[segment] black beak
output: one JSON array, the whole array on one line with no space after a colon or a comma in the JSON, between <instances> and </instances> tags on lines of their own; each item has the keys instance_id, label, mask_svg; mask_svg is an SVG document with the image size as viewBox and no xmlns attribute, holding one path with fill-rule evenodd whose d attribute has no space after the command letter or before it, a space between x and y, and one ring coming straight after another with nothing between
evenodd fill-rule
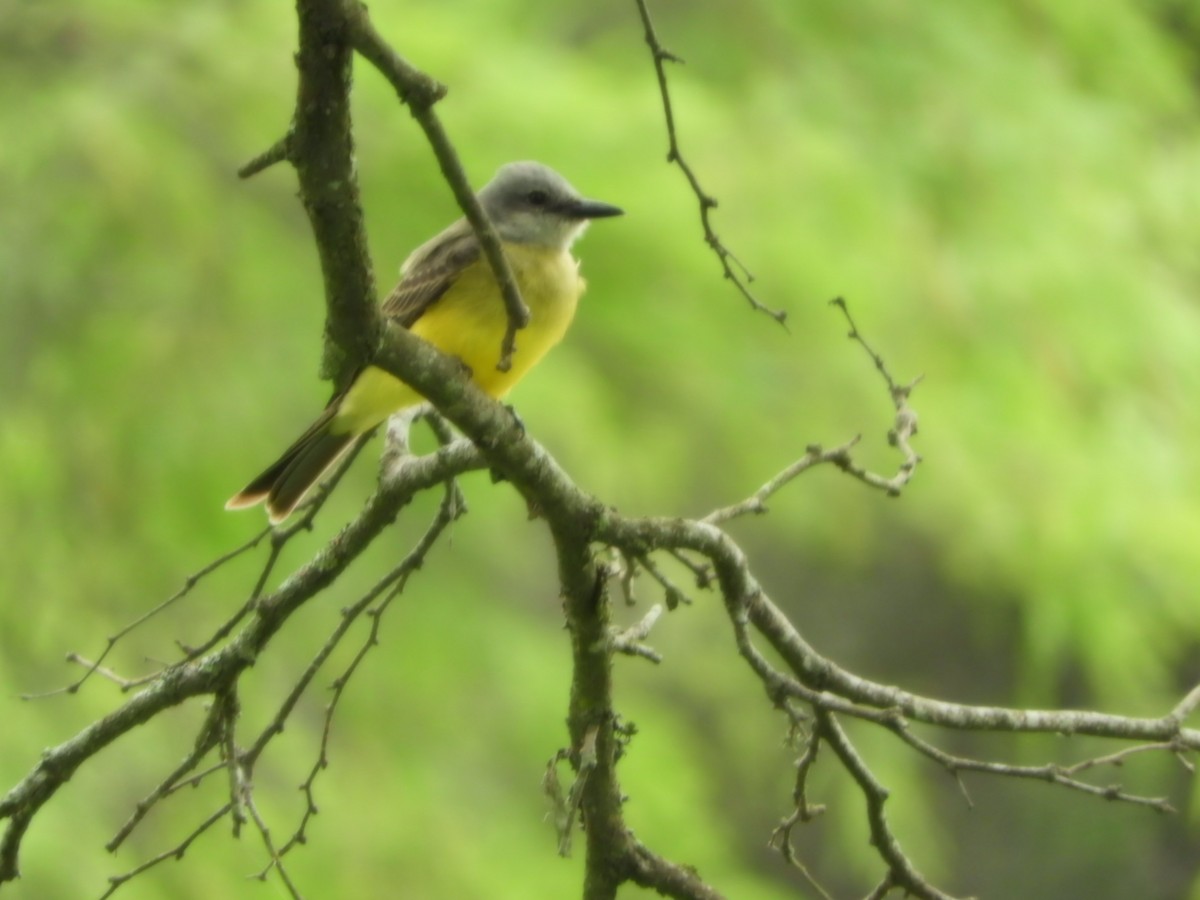
<instances>
[{"instance_id":1,"label":"black beak","mask_svg":"<svg viewBox=\"0 0 1200 900\"><path fill-rule=\"evenodd\" d=\"M624 211L620 208L613 205L598 201L580 198L564 204L562 211L567 216L583 220L612 217L622 215Z\"/></svg>"}]
</instances>

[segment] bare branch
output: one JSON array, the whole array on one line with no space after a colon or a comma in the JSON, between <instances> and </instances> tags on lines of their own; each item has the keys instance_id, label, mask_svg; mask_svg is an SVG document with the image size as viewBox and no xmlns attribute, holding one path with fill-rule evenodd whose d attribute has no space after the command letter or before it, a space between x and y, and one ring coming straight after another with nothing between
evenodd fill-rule
<instances>
[{"instance_id":1,"label":"bare branch","mask_svg":"<svg viewBox=\"0 0 1200 900\"><path fill-rule=\"evenodd\" d=\"M730 506L715 510L702 519L702 523L718 525L747 514L763 514L767 511L766 500L800 475L819 465L831 464L867 485L884 491L890 496L898 496L913 476L921 457L911 448L911 438L916 435L917 417L907 401L920 378L905 386L897 386L881 356L866 343L855 325L844 300L836 297L831 303L839 308L851 327L850 337L863 347L885 380L896 414L894 424L888 435L889 443L902 451L903 459L895 475L887 477L868 471L853 459L851 451L862 439L858 436L827 451L817 444L808 445L805 455L770 479L748 498Z\"/></svg>"},{"instance_id":2,"label":"bare branch","mask_svg":"<svg viewBox=\"0 0 1200 900\"><path fill-rule=\"evenodd\" d=\"M639 656L657 664L662 662L662 655L643 643L645 639L663 613L663 606L655 603L641 620L623 631L613 631L608 641L608 649L612 652L618 652L633 656Z\"/></svg>"},{"instance_id":3,"label":"bare branch","mask_svg":"<svg viewBox=\"0 0 1200 900\"><path fill-rule=\"evenodd\" d=\"M833 463L844 470L852 465L850 451L860 440L859 436L839 446L826 451L816 444L807 447L805 455L773 477L748 498L737 503L711 512L699 521L709 524L717 525L747 514L764 514L767 510L765 500L803 473L816 466Z\"/></svg>"},{"instance_id":4,"label":"bare branch","mask_svg":"<svg viewBox=\"0 0 1200 900\"><path fill-rule=\"evenodd\" d=\"M818 759L821 740L820 733L815 730L808 734L803 752L796 765L797 773L793 794L794 810L773 831L768 845L776 846L786 861L800 872L802 876L824 900L832 900L831 896L796 855L791 839L792 832L797 824L806 823L825 812L825 805L809 803L807 792L807 779Z\"/></svg>"},{"instance_id":5,"label":"bare branch","mask_svg":"<svg viewBox=\"0 0 1200 900\"><path fill-rule=\"evenodd\" d=\"M638 562L664 590L665 601L668 610L674 610L680 605L690 605L692 601L672 580L661 571L648 554L638 557Z\"/></svg>"},{"instance_id":6,"label":"bare branch","mask_svg":"<svg viewBox=\"0 0 1200 900\"><path fill-rule=\"evenodd\" d=\"M179 784L219 742L221 733L213 724L211 710L210 716L202 728L193 748L184 760L155 787L149 794L136 804L132 814L105 846L110 853L116 851L158 801L172 792ZM212 767L209 772L219 771L224 766L218 765Z\"/></svg>"},{"instance_id":7,"label":"bare branch","mask_svg":"<svg viewBox=\"0 0 1200 900\"><path fill-rule=\"evenodd\" d=\"M1190 690L1171 712L1170 716L1180 722L1180 724L1192 715L1192 714L1200 705L1200 683Z\"/></svg>"},{"instance_id":8,"label":"bare branch","mask_svg":"<svg viewBox=\"0 0 1200 900\"><path fill-rule=\"evenodd\" d=\"M292 132L290 131L282 137L271 146L238 169L237 174L240 179L248 179L274 165L289 159L291 152Z\"/></svg>"},{"instance_id":9,"label":"bare branch","mask_svg":"<svg viewBox=\"0 0 1200 900\"><path fill-rule=\"evenodd\" d=\"M950 703L863 679L826 659L809 646L758 583L741 548L717 524L766 509L766 500L807 470L830 462L872 487L899 494L921 460L911 446L918 424L908 400L917 382L897 384L878 353L863 339L841 298L834 301L886 382L896 416L888 437L903 459L892 478L867 472L850 457L857 439L828 451L815 446L742 502L713 512L705 520L626 518L582 491L505 409L461 376L460 366L408 332L379 320L355 176L349 98L352 57L355 50L383 73L426 134L448 183L476 233L501 287L509 319L498 362L505 369L528 316L501 248L433 108L444 93L442 86L410 65L381 39L357 0L298 0L300 82L292 125L285 137L242 168L243 178L285 159L295 165L321 259L327 310L325 373L341 380L368 360L412 385L440 411L430 421L442 445L436 453L411 458L401 441L362 512L277 590L266 590L285 543L308 529L329 493L321 491L289 527L265 531L188 579L182 590L117 634L70 692L94 672L118 676L101 666L116 640L190 591L197 579L271 534L267 558L247 601L183 660L167 666L113 712L48 752L0 801L0 819L8 819L0 844L0 882L16 878L20 844L33 817L88 758L141 723L194 697L210 696L213 703L189 753L143 798L109 845L118 846L162 799L219 771L229 776L229 800L172 849L111 880L105 895L166 858L180 858L198 836L229 814L235 833L245 821L256 827L269 856L260 878L276 869L293 899L301 894L283 865L289 851L305 841L307 824L317 810L314 785L328 761L334 715L348 683L378 640L382 616L441 533L465 509L454 476L484 466L502 474L547 523L554 542L573 665L568 723L571 750L558 752L547 768L547 791L555 798L560 849L568 849L576 820L583 822L586 841L585 900L611 900L628 880L674 898L719 898L692 868L664 859L635 838L625 823L616 764L633 731L620 724L613 697L612 669L615 651L659 660L643 642L662 613L656 603L639 623L623 631L613 628L606 582L616 576L629 603L638 566L664 589L668 609L688 599L656 563L653 553L669 552L691 572L700 588L718 587L739 653L798 732L803 704L815 710L815 722L797 764L792 811L773 835L785 857L824 895L791 848L792 827L823 811L807 797L808 781L824 743L863 792L874 845L888 870L871 897L898 889L925 898L947 897L924 879L904 853L883 812L887 794L849 739L836 716L850 716L885 729L959 778L965 770L1043 780L1097 796L1168 810L1167 801L1086 783L1079 775L1154 750L1185 754L1200 749L1200 732L1183 724L1200 703L1198 687L1160 719L1131 718L1077 710L1021 710ZM440 484L446 487L437 518L406 557L347 609L248 751L237 744L239 680L301 605L338 578L417 493ZM279 845L254 801L254 768L353 623L366 615L370 624L362 644L334 684L313 766L303 786L307 805L291 838ZM911 733L910 722L981 731L1080 733L1141 743L1068 766L1018 766L954 756ZM704 235L726 274L752 306L783 323L786 316L763 306L748 289L754 277L713 231L711 214L716 205L680 152L665 65L679 60L658 41L645 0L636 0L657 74L669 139L668 161L679 165L697 198ZM577 774L565 798L558 781L557 764L566 758ZM618 560L615 566L600 566L596 556ZM447 420L468 437L456 440Z\"/></svg>"},{"instance_id":10,"label":"bare branch","mask_svg":"<svg viewBox=\"0 0 1200 900\"><path fill-rule=\"evenodd\" d=\"M693 574L697 589L706 590L712 586L713 580L711 568L704 564L695 562L686 554L674 548L668 548L668 553Z\"/></svg>"},{"instance_id":11,"label":"bare branch","mask_svg":"<svg viewBox=\"0 0 1200 900\"><path fill-rule=\"evenodd\" d=\"M751 291L749 285L755 278L746 267L722 242L711 225L711 212L718 206L718 201L704 190L693 170L683 157L679 144L666 71L666 63L683 63L682 59L664 48L658 38L645 0L635 0L643 24L645 41L650 48L660 91L669 142L667 162L677 164L685 176L699 203L699 214L706 242L718 258L725 278L731 281L753 309L766 314L782 325L786 325L787 311L772 309L761 303Z\"/></svg>"},{"instance_id":12,"label":"bare branch","mask_svg":"<svg viewBox=\"0 0 1200 900\"><path fill-rule=\"evenodd\" d=\"M307 825L317 811L314 788L317 777L329 764L329 743L332 733L334 715L349 682L370 649L378 645L380 624L384 613L390 604L404 589L410 576L421 567L430 549L457 516L449 487L446 497L433 521L413 550L399 564L353 605L344 610L339 623L296 684L270 724L262 733L246 757L247 766L253 766L271 739L280 732L301 694L311 682L352 624L364 613L370 618L370 627L365 640L346 668L335 680L332 686L333 695L326 707L319 746L315 761L301 787L306 799L306 807L293 834L278 853L283 856L296 846L305 843ZM383 599L376 602L382 593Z\"/></svg>"},{"instance_id":13,"label":"bare branch","mask_svg":"<svg viewBox=\"0 0 1200 900\"><path fill-rule=\"evenodd\" d=\"M1146 797L1124 791L1119 785L1097 786L1072 777L1082 771L1104 765L1118 765L1131 755L1149 751L1173 751L1179 748L1172 742L1146 744L1124 749L1117 753L1082 761L1071 766L1048 764L1036 766L1018 765L966 758L947 753L913 734L901 717L895 716L887 727L895 733L907 744L941 765L957 779L965 795L966 791L960 776L962 772L972 772L1048 782L1103 799L1150 807L1160 812L1175 812L1174 807L1164 798ZM968 804L972 803L967 795Z\"/></svg>"},{"instance_id":14,"label":"bare branch","mask_svg":"<svg viewBox=\"0 0 1200 900\"><path fill-rule=\"evenodd\" d=\"M231 804L227 803L204 820L186 837L172 848L149 859L132 869L120 875L110 877L108 889L100 896L99 900L105 900L112 895L124 884L146 871L167 860L181 860L193 842L231 811Z\"/></svg>"},{"instance_id":15,"label":"bare branch","mask_svg":"<svg viewBox=\"0 0 1200 900\"><path fill-rule=\"evenodd\" d=\"M300 606L339 576L416 493L479 464L479 457L473 446L453 445L412 461L404 468L404 478L382 486L354 521L274 593L262 597L256 605L254 617L227 645L199 659L172 664L144 689L64 743L46 751L33 769L0 800L0 820L9 820L0 843L0 883L15 878L19 872L17 861L21 840L35 813L68 781L79 766L104 747L166 709L177 706L194 697L216 693L235 682L277 632Z\"/></svg>"},{"instance_id":16,"label":"bare branch","mask_svg":"<svg viewBox=\"0 0 1200 900\"><path fill-rule=\"evenodd\" d=\"M485 257L499 285L509 321L501 347L497 368L506 372L511 366L512 356L516 348L516 332L529 324L530 312L523 300L498 236L478 201L456 152L433 109L434 104L444 95L445 89L402 59L379 35L368 18L365 5L349 0L342 0L354 47L362 56L370 61L392 85L423 131L438 161L443 176L479 240Z\"/></svg>"},{"instance_id":17,"label":"bare branch","mask_svg":"<svg viewBox=\"0 0 1200 900\"><path fill-rule=\"evenodd\" d=\"M703 881L695 869L668 861L634 838L630 837L628 851L629 879L641 886L655 891L661 895L682 900L723 900L723 895Z\"/></svg>"},{"instance_id":18,"label":"bare branch","mask_svg":"<svg viewBox=\"0 0 1200 900\"><path fill-rule=\"evenodd\" d=\"M868 768L851 743L834 716L826 710L818 709L816 716L817 727L822 738L831 748L858 785L867 803L867 814L871 835L871 842L889 867L888 877L885 881L891 887L899 887L908 894L927 900L954 900L951 896L932 886L916 869L904 853L888 824L884 808L889 793Z\"/></svg>"},{"instance_id":19,"label":"bare branch","mask_svg":"<svg viewBox=\"0 0 1200 900\"><path fill-rule=\"evenodd\" d=\"M583 743L576 751L559 751L549 764L544 782L548 795L554 800L556 809L556 828L559 838L558 853L563 857L570 856L574 826L579 813L588 779L597 764L596 742L599 732L599 727L592 727L585 733ZM557 776L557 763L563 759L573 760L576 770L576 777L566 797L562 796Z\"/></svg>"},{"instance_id":20,"label":"bare branch","mask_svg":"<svg viewBox=\"0 0 1200 900\"><path fill-rule=\"evenodd\" d=\"M266 528L248 541L212 561L185 578L183 586L168 598L126 624L106 639L106 646L95 661L89 662L77 654L71 652L66 660L88 666L81 677L65 687L42 693L20 695L23 700L41 699L62 694L72 694L78 691L92 675L100 671L105 660L119 641L187 596L204 578L235 558L257 546L270 531ZM106 675L125 689L145 684L145 678L129 682L114 673L104 671Z\"/></svg>"},{"instance_id":21,"label":"bare branch","mask_svg":"<svg viewBox=\"0 0 1200 900\"><path fill-rule=\"evenodd\" d=\"M899 470L894 477L885 481L855 467L843 467L851 474L869 484L885 489L892 496L897 496L911 479L921 458L912 448L910 442L917 432L918 417L908 404L908 400L913 390L922 380L922 375L905 385L898 384L890 373L882 357L866 342L854 321L844 298L838 297L829 302L840 310L850 326L849 338L862 346L885 381L896 413L893 426L888 435L889 443L900 450L904 458Z\"/></svg>"},{"instance_id":22,"label":"bare branch","mask_svg":"<svg viewBox=\"0 0 1200 900\"><path fill-rule=\"evenodd\" d=\"M262 840L269 857L269 863L256 877L264 882L272 869L278 872L291 900L304 900L284 864L283 851L277 850L269 827L259 812L254 801L250 784L247 779L243 786L243 803Z\"/></svg>"}]
</instances>

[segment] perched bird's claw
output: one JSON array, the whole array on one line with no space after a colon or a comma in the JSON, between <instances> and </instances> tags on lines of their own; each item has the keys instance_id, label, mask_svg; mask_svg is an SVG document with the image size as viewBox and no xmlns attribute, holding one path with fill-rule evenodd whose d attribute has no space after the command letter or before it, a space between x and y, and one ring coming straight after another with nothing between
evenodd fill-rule
<instances>
[{"instance_id":1,"label":"perched bird's claw","mask_svg":"<svg viewBox=\"0 0 1200 900\"><path fill-rule=\"evenodd\" d=\"M505 404L505 407L511 415L515 424L519 430L522 437L527 436L527 430L523 420L513 405L509 404Z\"/></svg>"}]
</instances>

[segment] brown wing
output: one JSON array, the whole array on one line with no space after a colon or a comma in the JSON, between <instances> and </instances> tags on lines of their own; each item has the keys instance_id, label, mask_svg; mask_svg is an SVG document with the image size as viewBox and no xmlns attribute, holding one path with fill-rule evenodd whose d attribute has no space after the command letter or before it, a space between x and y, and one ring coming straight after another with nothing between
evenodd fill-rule
<instances>
[{"instance_id":1,"label":"brown wing","mask_svg":"<svg viewBox=\"0 0 1200 900\"><path fill-rule=\"evenodd\" d=\"M383 303L381 309L383 315L408 328L449 289L461 272L480 257L481 249L468 223L464 220L460 220L413 252L402 268L400 281Z\"/></svg>"}]
</instances>

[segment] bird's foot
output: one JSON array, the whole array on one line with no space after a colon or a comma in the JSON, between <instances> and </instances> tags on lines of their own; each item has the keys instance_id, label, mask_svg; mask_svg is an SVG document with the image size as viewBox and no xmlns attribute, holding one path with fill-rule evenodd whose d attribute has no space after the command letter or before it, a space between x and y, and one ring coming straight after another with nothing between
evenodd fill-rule
<instances>
[{"instance_id":1,"label":"bird's foot","mask_svg":"<svg viewBox=\"0 0 1200 900\"><path fill-rule=\"evenodd\" d=\"M505 404L505 407L511 415L515 424L519 430L522 437L526 436L527 430L523 420L512 404Z\"/></svg>"}]
</instances>

